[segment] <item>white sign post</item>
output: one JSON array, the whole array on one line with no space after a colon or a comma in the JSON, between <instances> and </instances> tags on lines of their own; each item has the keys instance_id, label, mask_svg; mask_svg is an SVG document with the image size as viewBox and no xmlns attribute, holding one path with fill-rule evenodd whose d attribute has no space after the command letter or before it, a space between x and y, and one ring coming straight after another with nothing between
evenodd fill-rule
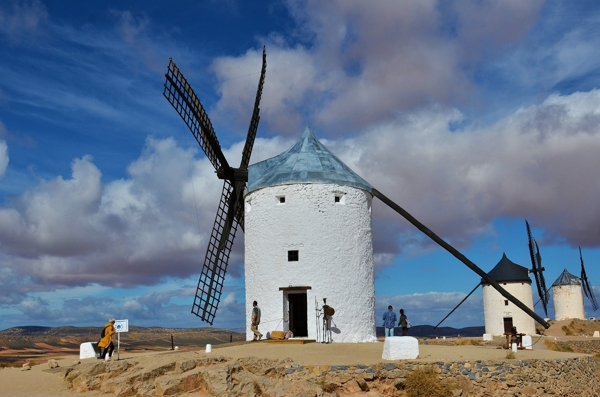
<instances>
[{"instance_id":1,"label":"white sign post","mask_svg":"<svg viewBox=\"0 0 600 397\"><path fill-rule=\"evenodd\" d=\"M128 319L123 319L125 320L115 320L115 324L114 326L116 331L118 335L118 356L117 360L121 359L120 358L120 333L124 332L128 332Z\"/></svg>"}]
</instances>

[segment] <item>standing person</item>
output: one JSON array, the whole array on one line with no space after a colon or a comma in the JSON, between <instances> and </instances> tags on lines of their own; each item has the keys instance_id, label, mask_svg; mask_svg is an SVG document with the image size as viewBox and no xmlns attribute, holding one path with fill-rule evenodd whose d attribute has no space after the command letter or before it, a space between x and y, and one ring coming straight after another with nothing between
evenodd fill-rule
<instances>
[{"instance_id":1,"label":"standing person","mask_svg":"<svg viewBox=\"0 0 600 397\"><path fill-rule=\"evenodd\" d=\"M252 317L251 324L251 329L254 334L253 342L261 339L263 335L258 330L258 326L260 322L261 312L260 308L257 305L257 301L253 301Z\"/></svg>"},{"instance_id":2,"label":"standing person","mask_svg":"<svg viewBox=\"0 0 600 397\"><path fill-rule=\"evenodd\" d=\"M100 358L108 361L111 359L114 349L114 345L112 341L112 337L116 332L114 327L115 319L111 318L105 326L102 332L100 341L98 343L98 347L104 348Z\"/></svg>"},{"instance_id":3,"label":"standing person","mask_svg":"<svg viewBox=\"0 0 600 397\"><path fill-rule=\"evenodd\" d=\"M388 305L388 310L383 316L385 331L385 336L394 336L394 328L396 324L397 318L392 306Z\"/></svg>"},{"instance_id":4,"label":"standing person","mask_svg":"<svg viewBox=\"0 0 600 397\"><path fill-rule=\"evenodd\" d=\"M400 318L399 325L401 326L402 330L402 336L407 336L408 328L408 320L406 315L405 314L403 309L400 309L399 314L400 312Z\"/></svg>"}]
</instances>

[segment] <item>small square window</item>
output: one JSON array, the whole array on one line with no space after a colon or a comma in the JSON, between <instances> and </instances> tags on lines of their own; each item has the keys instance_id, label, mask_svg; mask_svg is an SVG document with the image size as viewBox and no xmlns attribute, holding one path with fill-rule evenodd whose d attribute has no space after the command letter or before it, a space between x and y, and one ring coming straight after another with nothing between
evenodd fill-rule
<instances>
[{"instance_id":1,"label":"small square window","mask_svg":"<svg viewBox=\"0 0 600 397\"><path fill-rule=\"evenodd\" d=\"M339 203L341 198L339 198L341 197L336 195L335 198L335 202L338 203Z\"/></svg>"},{"instance_id":2,"label":"small square window","mask_svg":"<svg viewBox=\"0 0 600 397\"><path fill-rule=\"evenodd\" d=\"M285 203L285 196L279 196L279 203Z\"/></svg>"},{"instance_id":3,"label":"small square window","mask_svg":"<svg viewBox=\"0 0 600 397\"><path fill-rule=\"evenodd\" d=\"M509 301L507 300L504 301L505 306L508 306L509 305Z\"/></svg>"},{"instance_id":4,"label":"small square window","mask_svg":"<svg viewBox=\"0 0 600 397\"><path fill-rule=\"evenodd\" d=\"M299 261L299 251L297 250L289 250L288 253L288 262L295 261Z\"/></svg>"}]
</instances>

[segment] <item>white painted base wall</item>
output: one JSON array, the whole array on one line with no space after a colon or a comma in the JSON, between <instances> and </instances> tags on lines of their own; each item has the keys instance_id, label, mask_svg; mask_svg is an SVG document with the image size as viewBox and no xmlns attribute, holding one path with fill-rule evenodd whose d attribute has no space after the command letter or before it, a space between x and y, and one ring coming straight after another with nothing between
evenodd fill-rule
<instances>
[{"instance_id":1,"label":"white painted base wall","mask_svg":"<svg viewBox=\"0 0 600 397\"><path fill-rule=\"evenodd\" d=\"M582 289L581 285L564 285L560 286L552 286L553 301L555 312L555 320L557 321L571 319L580 319L585 320L584 303Z\"/></svg>"},{"instance_id":2,"label":"white painted base wall","mask_svg":"<svg viewBox=\"0 0 600 397\"><path fill-rule=\"evenodd\" d=\"M415 359L419 357L419 346L418 341L416 338L408 336L394 336L392 337L386 337L382 355L382 359L386 360Z\"/></svg>"},{"instance_id":3,"label":"white painted base wall","mask_svg":"<svg viewBox=\"0 0 600 397\"><path fill-rule=\"evenodd\" d=\"M371 194L360 189L332 184L292 184L265 188L250 192L245 198L245 269L246 289L247 341L254 337L250 329L252 302L257 301L262 313L259 329L262 334L275 330L289 330L288 302L290 294L306 292L307 297L307 319L308 339L322 340L323 321L318 310L323 306L323 298L327 298L327 304L335 309L331 327L332 342L376 342L375 321L374 265L373 258L371 218ZM299 261L288 261L288 250L298 250ZM292 287L310 287L305 290L284 290Z\"/></svg>"},{"instance_id":4,"label":"white painted base wall","mask_svg":"<svg viewBox=\"0 0 600 397\"><path fill-rule=\"evenodd\" d=\"M485 333L497 336L504 334L504 318L508 317L513 319L513 326L517 326L517 332L535 336L535 320L526 313L509 301L490 285L483 285L483 292L484 313L485 321ZM502 287L518 299L528 307L533 309L533 301L531 284L518 282L516 283L501 283Z\"/></svg>"}]
</instances>

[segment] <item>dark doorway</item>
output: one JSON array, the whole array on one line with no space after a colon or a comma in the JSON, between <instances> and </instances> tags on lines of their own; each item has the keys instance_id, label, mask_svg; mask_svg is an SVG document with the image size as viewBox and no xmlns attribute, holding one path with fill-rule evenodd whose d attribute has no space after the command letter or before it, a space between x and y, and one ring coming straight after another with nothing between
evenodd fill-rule
<instances>
[{"instance_id":1,"label":"dark doorway","mask_svg":"<svg viewBox=\"0 0 600 397\"><path fill-rule=\"evenodd\" d=\"M292 293L288 294L289 310L289 327L295 337L308 337L307 301L307 294L305 293Z\"/></svg>"},{"instance_id":2,"label":"dark doorway","mask_svg":"<svg viewBox=\"0 0 600 397\"><path fill-rule=\"evenodd\" d=\"M504 318L504 332L507 333L511 333L512 331L513 323L513 319L512 317L510 318Z\"/></svg>"}]
</instances>

